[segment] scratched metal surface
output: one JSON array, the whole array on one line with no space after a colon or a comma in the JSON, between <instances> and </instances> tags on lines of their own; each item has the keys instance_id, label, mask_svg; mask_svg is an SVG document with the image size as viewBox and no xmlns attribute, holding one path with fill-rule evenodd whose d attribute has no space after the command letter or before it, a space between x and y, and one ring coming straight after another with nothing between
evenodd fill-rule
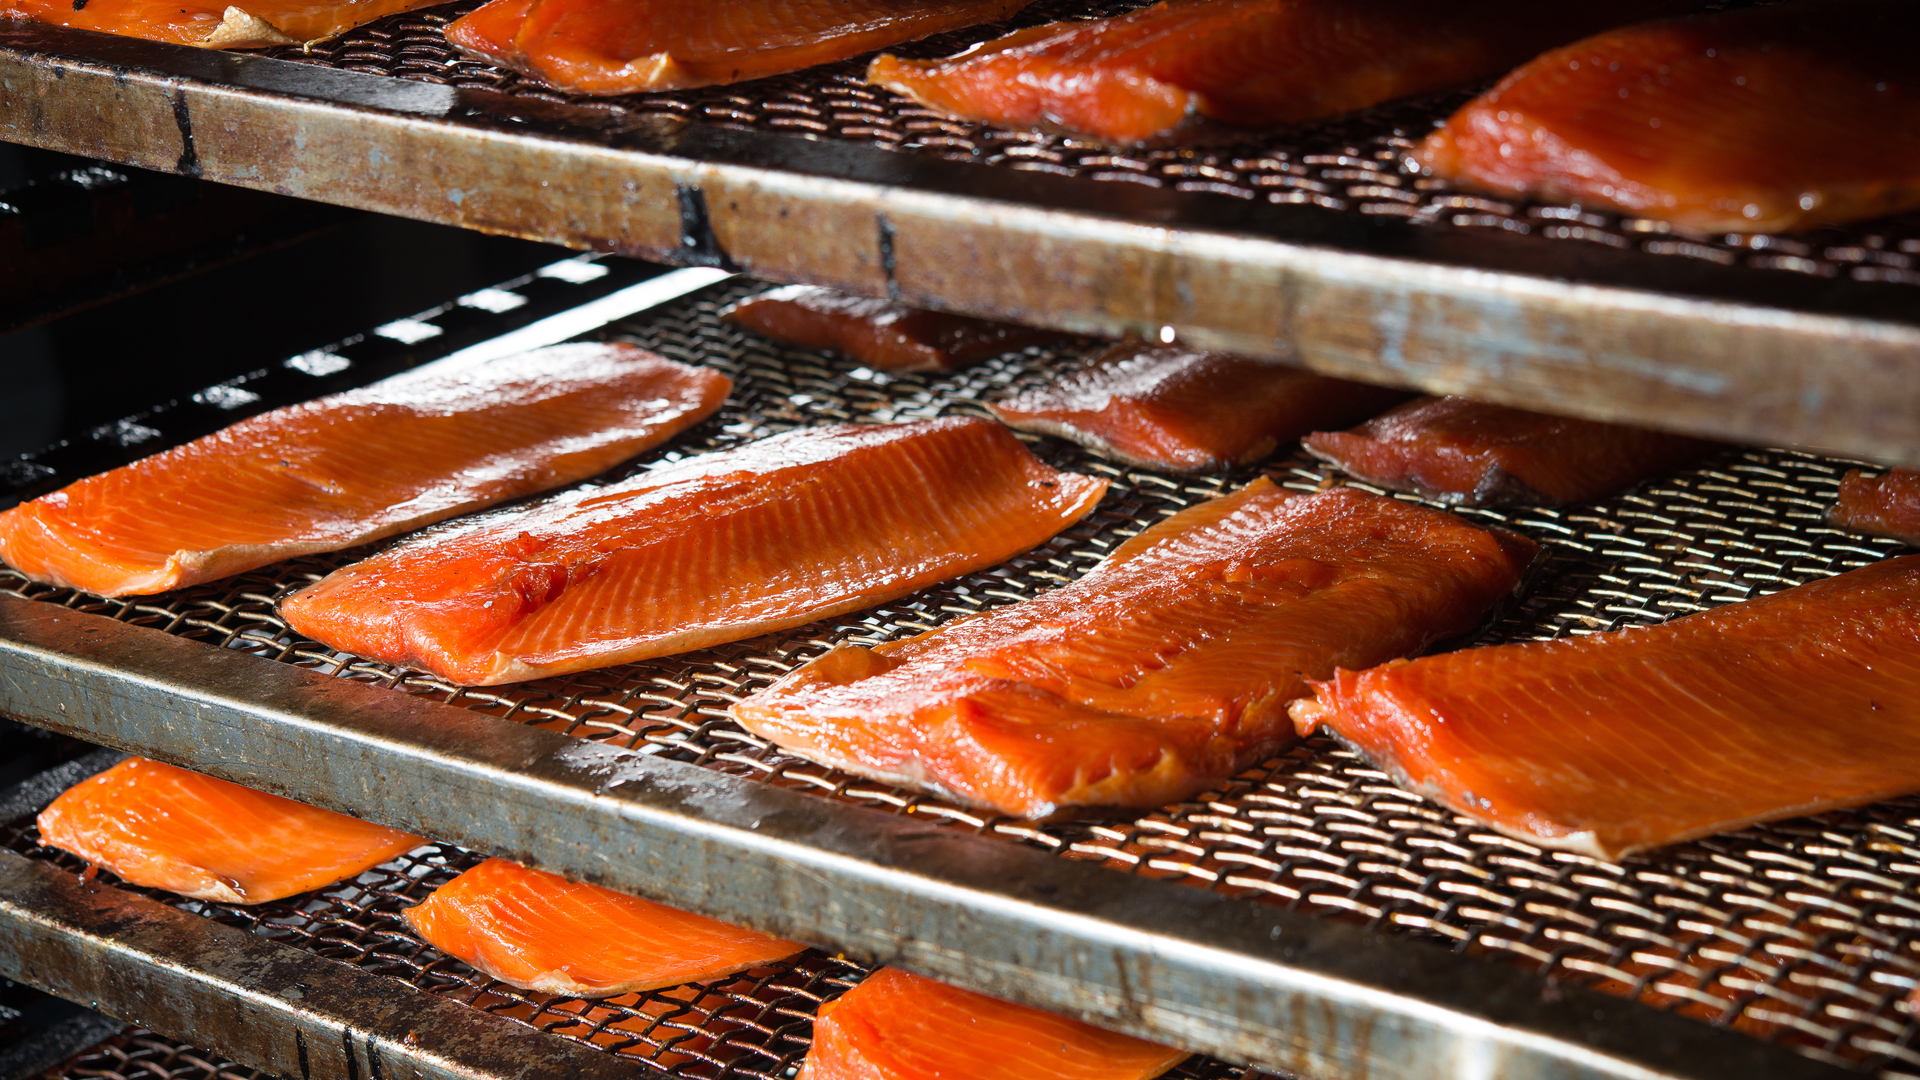
<instances>
[{"instance_id":1,"label":"scratched metal surface","mask_svg":"<svg viewBox=\"0 0 1920 1080\"><path fill-rule=\"evenodd\" d=\"M1069 445L1041 439L1034 449L1053 464L1109 477L1114 490L1088 521L1009 563L855 615L698 653L517 686L468 690L334 652L289 632L273 612L274 600L360 554L307 558L161 597L116 602L29 584L0 570L0 589L611 744L646 747L706 767L938 822L1085 860L1451 943L1466 963L1505 962L1624 995L1866 1072L1920 1076L1919 1029L1901 1004L1920 979L1920 798L1755 828L1611 865L1506 839L1400 790L1356 756L1317 739L1194 800L1144 815L1119 814L1045 826L989 817L787 757L724 719L727 704L841 641L883 642L1071 580L1145 525L1256 474L1180 477L1115 466ZM1481 636L1484 642L1547 638L1658 620L1848 569L1903 550L1895 542L1850 536L1823 525L1820 513L1847 464L1788 451L1730 450L1703 465L1601 503L1559 510L1467 511L1546 541L1552 558L1527 597ZM721 414L651 459L662 462L800 426L852 419L894 421L981 410L980 401L1045 380L1089 347L1031 348L949 376L886 376L835 358L775 346L718 322L717 307L759 285L737 281L609 328L609 334L730 373L740 388ZM688 1056L685 1070L768 1068L800 1051L806 1009L859 973L820 957L744 979L730 1005L762 1026L716 1031L698 1002L654 1002L690 1022L677 1027L642 1008L618 1028L476 982L421 951L390 917L406 898L461 864L459 853L435 848L315 903L326 916L288 915L271 929L365 963L392 964L480 1004L662 1061L704 1039L738 1049L739 1058ZM1344 481L1297 454L1281 454L1264 470L1298 491Z\"/></svg>"}]
</instances>

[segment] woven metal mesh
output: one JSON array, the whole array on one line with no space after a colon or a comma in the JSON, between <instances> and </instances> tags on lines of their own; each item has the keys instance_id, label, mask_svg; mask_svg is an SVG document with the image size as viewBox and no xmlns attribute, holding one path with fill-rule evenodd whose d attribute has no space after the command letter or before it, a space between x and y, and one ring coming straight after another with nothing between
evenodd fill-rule
<instances>
[{"instance_id":1,"label":"woven metal mesh","mask_svg":"<svg viewBox=\"0 0 1920 1080\"><path fill-rule=\"evenodd\" d=\"M603 99L565 95L488 63L463 57L443 38L445 25L478 5L469 1L388 17L307 49L288 47L272 52L283 59L583 106L602 118L610 105L633 113L830 141L873 145L911 154L1149 187L1210 193L1250 202L1311 205L1373 219L1390 218L1433 227L1495 233L1531 243L1598 247L1731 267L1737 266L1830 278L1920 286L1920 212L1850 227L1822 229L1787 236L1692 234L1660 222L1562 204L1519 201L1475 195L1409 171L1403 161L1414 144L1480 87L1411 99L1318 124L1231 136L1235 141L1122 151L1063 136L952 120L863 81L865 58L731 86ZM940 36L893 50L907 56L937 58L1012 29L1061 19L1111 15L1146 5L1138 0L1042 0L1008 23Z\"/></svg>"},{"instance_id":2,"label":"woven metal mesh","mask_svg":"<svg viewBox=\"0 0 1920 1080\"><path fill-rule=\"evenodd\" d=\"M890 640L1069 581L1150 522L1243 483L1254 471L1184 479L1115 465L1055 440L1037 440L1035 450L1053 465L1108 477L1113 488L1094 515L1041 548L996 567L855 615L701 652L516 686L470 689L337 653L289 632L273 612L275 599L364 553L307 558L157 598L109 601L0 576L0 589L600 741L641 747L728 772L926 818L1147 876L1169 878L1438 940L1478 959L1518 963L1560 980L1589 984L1867 1071L1920 1076L1920 1045L1903 1001L1920 981L1920 798L1755 828L1615 863L1529 847L1395 788L1383 773L1327 741L1311 740L1216 791L1159 811L1043 825L995 818L796 760L729 723L726 706L839 642ZM1548 638L1646 623L1840 572L1903 550L1896 542L1849 536L1820 520L1846 464L1784 451L1730 450L1704 465L1604 502L1559 510L1464 511L1546 541L1551 556L1530 594L1480 637L1485 642ZM719 323L714 312L724 300L759 286L740 282L610 328L608 334L732 374L739 389L723 411L654 459L669 460L804 425L851 419L890 421L981 410L980 401L1047 380L1086 348L1029 348L950 376L885 375L817 354L782 348ZM299 915L278 932L435 988L445 983L487 1008L534 1010L532 998L476 982L426 953L389 916L466 857L438 848L382 871L367 900L317 900L335 914ZM858 972L816 957L770 974L744 977L735 1004L751 1033L706 1033L745 1057L695 1056L701 1069L766 1070L802 1045L800 1029L781 1025ZM1342 480L1296 453L1271 460L1264 469L1287 487L1306 491ZM697 1003L658 1001L686 1017L712 1016ZM550 1005L528 1020L559 1024Z\"/></svg>"},{"instance_id":3,"label":"woven metal mesh","mask_svg":"<svg viewBox=\"0 0 1920 1080\"><path fill-rule=\"evenodd\" d=\"M270 1074L235 1064L211 1052L134 1027L97 1045L42 1074L39 1080L274 1080Z\"/></svg>"}]
</instances>

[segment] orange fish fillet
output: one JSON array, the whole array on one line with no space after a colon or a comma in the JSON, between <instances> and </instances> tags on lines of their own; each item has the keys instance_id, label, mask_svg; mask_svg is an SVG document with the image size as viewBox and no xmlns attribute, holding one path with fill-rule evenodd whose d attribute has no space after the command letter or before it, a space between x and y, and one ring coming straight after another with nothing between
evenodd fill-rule
<instances>
[{"instance_id":1,"label":"orange fish fillet","mask_svg":"<svg viewBox=\"0 0 1920 1080\"><path fill-rule=\"evenodd\" d=\"M1186 1052L1115 1033L1047 1011L1006 1002L891 968L883 968L837 999L822 1006L814 1024L812 1046L796 1080L1037 1080L1150 1080L1190 1056Z\"/></svg>"},{"instance_id":2,"label":"orange fish fillet","mask_svg":"<svg viewBox=\"0 0 1920 1080\"><path fill-rule=\"evenodd\" d=\"M522 988L571 997L605 997L716 978L775 961L803 950L803 946L670 907L492 858L460 875L404 914L410 926L436 948L497 979Z\"/></svg>"},{"instance_id":3,"label":"orange fish fillet","mask_svg":"<svg viewBox=\"0 0 1920 1080\"><path fill-rule=\"evenodd\" d=\"M1351 422L1407 398L1406 392L1356 383L1233 355L1121 342L1094 358L1087 367L1046 385L989 406L997 417L1015 429L1058 435L1134 465L1198 472L1252 462L1318 426Z\"/></svg>"},{"instance_id":4,"label":"orange fish fillet","mask_svg":"<svg viewBox=\"0 0 1920 1080\"><path fill-rule=\"evenodd\" d=\"M428 6L436 0L243 0L237 5L224 0L0 0L0 16L26 18L61 26L211 48L257 48L307 42L332 37L361 24L387 15Z\"/></svg>"},{"instance_id":5,"label":"orange fish fillet","mask_svg":"<svg viewBox=\"0 0 1920 1080\"><path fill-rule=\"evenodd\" d=\"M1031 0L704 0L496 0L448 26L447 38L461 49L579 94L608 95L727 84L838 61L877 49L943 32L1008 18Z\"/></svg>"},{"instance_id":6,"label":"orange fish fillet","mask_svg":"<svg viewBox=\"0 0 1920 1080\"><path fill-rule=\"evenodd\" d=\"M876 647L842 646L732 708L736 721L796 753L863 775L933 790L959 802L1040 819L1072 805L1159 806L1205 790L1293 740L1286 703L1310 693L1306 680L1418 651L1437 639L1465 632L1515 586L1537 549L1530 540L1477 527L1454 515L1348 489L1293 497L1263 478L1234 494L1189 508L1140 534L1081 580L1031 600L972 616L916 637Z\"/></svg>"},{"instance_id":7,"label":"orange fish fillet","mask_svg":"<svg viewBox=\"0 0 1920 1080\"><path fill-rule=\"evenodd\" d=\"M78 784L58 797L37 819L42 841L106 868L132 884L169 890L189 897L235 904L257 904L316 889L357 875L426 842L423 838L150 760L133 758Z\"/></svg>"},{"instance_id":8,"label":"orange fish fillet","mask_svg":"<svg viewBox=\"0 0 1920 1080\"><path fill-rule=\"evenodd\" d=\"M1548 52L1517 70L1455 115L1420 146L1414 157L1433 172L1470 187L1506 194L1605 206L1703 231L1787 231L1875 217L1920 204L1920 64L1912 45L1920 36L1920 8L1905 0L1811 0L1629 27Z\"/></svg>"},{"instance_id":9,"label":"orange fish fillet","mask_svg":"<svg viewBox=\"0 0 1920 1080\"><path fill-rule=\"evenodd\" d=\"M1304 122L1495 74L1547 48L1620 23L1684 9L1677 0L1612 3L1587 0L1544 6L1522 0L1462 0L1441 6L1416 0L1168 0L1145 10L1110 19L1061 22L1017 32L943 60L911 61L884 54L871 63L866 79L949 115L1010 127L1051 126L1124 145L1170 135L1200 117L1242 126Z\"/></svg>"},{"instance_id":10,"label":"orange fish fillet","mask_svg":"<svg viewBox=\"0 0 1920 1080\"><path fill-rule=\"evenodd\" d=\"M656 470L614 486L568 493L526 511L492 516L424 536L333 574L283 602L281 612L294 629L342 650L431 671L468 686L517 681L680 652L743 638L870 606L995 563L1043 542L1090 511L1104 493L1106 482L1049 468L999 425L983 419L951 419L896 426L854 425L798 431Z\"/></svg>"},{"instance_id":11,"label":"orange fish fillet","mask_svg":"<svg viewBox=\"0 0 1920 1080\"><path fill-rule=\"evenodd\" d=\"M727 308L721 317L771 338L804 348L834 350L874 369L896 371L953 371L1024 346L1058 339L1061 335L1048 331L910 307L895 302L857 297L811 286L787 286L749 297Z\"/></svg>"},{"instance_id":12,"label":"orange fish fillet","mask_svg":"<svg viewBox=\"0 0 1920 1080\"><path fill-rule=\"evenodd\" d=\"M109 596L152 593L217 579L301 554L342 549L600 472L663 441L714 412L732 389L730 380L715 371L682 365L628 345L561 345L453 373L422 372L250 418L212 435L88 479L0 514L0 557L30 578Z\"/></svg>"},{"instance_id":13,"label":"orange fish fillet","mask_svg":"<svg viewBox=\"0 0 1920 1080\"><path fill-rule=\"evenodd\" d=\"M1850 471L1842 480L1835 503L1827 510L1827 520L1838 527L1868 534L1893 537L1920 547L1920 472L1901 469L1894 469L1882 475L1870 477L1857 470Z\"/></svg>"},{"instance_id":14,"label":"orange fish fillet","mask_svg":"<svg viewBox=\"0 0 1920 1080\"><path fill-rule=\"evenodd\" d=\"M1766 821L1870 802L1920 790L1920 556L1910 556L1656 626L1561 640L1474 649L1361 671L1343 670L1292 709L1301 732L1322 726L1363 751L1407 787L1529 842L1614 859L1629 853Z\"/></svg>"},{"instance_id":15,"label":"orange fish fillet","mask_svg":"<svg viewBox=\"0 0 1920 1080\"><path fill-rule=\"evenodd\" d=\"M1561 504L1598 498L1693 461L1723 447L1709 441L1631 427L1546 415L1453 397L1417 399L1345 432L1317 431L1302 441L1309 452L1368 482L1446 502L1474 506Z\"/></svg>"}]
</instances>

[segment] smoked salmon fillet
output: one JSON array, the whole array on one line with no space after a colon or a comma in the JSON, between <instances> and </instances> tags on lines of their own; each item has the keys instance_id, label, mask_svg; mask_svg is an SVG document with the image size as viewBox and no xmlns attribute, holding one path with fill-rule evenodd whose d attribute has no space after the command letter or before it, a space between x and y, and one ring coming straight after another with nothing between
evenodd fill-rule
<instances>
[{"instance_id":1,"label":"smoked salmon fillet","mask_svg":"<svg viewBox=\"0 0 1920 1080\"><path fill-rule=\"evenodd\" d=\"M209 48L257 48L309 42L336 36L355 26L391 14L428 6L436 0L243 0L237 5L225 0L0 0L0 16L27 18L55 25Z\"/></svg>"},{"instance_id":2,"label":"smoked salmon fillet","mask_svg":"<svg viewBox=\"0 0 1920 1080\"><path fill-rule=\"evenodd\" d=\"M109 596L153 593L220 578L298 555L343 549L516 497L590 477L658 444L717 410L731 390L730 379L714 371L682 365L625 344L561 345L446 374L423 370L356 390L252 417L207 437L87 479L0 514L0 557L31 579Z\"/></svg>"},{"instance_id":3,"label":"smoked salmon fillet","mask_svg":"<svg viewBox=\"0 0 1920 1080\"><path fill-rule=\"evenodd\" d=\"M1425 169L1464 186L1506 195L1607 207L1705 232L1779 232L1872 218L1920 205L1920 61L1911 45L1920 38L1920 8L1905 0L1808 0L1626 27L1545 54L1516 70L1426 138L1413 156Z\"/></svg>"},{"instance_id":4,"label":"smoked salmon fillet","mask_svg":"<svg viewBox=\"0 0 1920 1080\"><path fill-rule=\"evenodd\" d=\"M42 812L37 822L42 841L105 868L133 885L165 889L188 897L234 904L257 904L320 888L357 875L427 842L423 838L147 759L131 758L68 789Z\"/></svg>"},{"instance_id":5,"label":"smoked salmon fillet","mask_svg":"<svg viewBox=\"0 0 1920 1080\"><path fill-rule=\"evenodd\" d=\"M1348 489L1292 497L1264 477L1231 495L1188 508L1131 539L1088 575L1040 597L970 616L916 637L875 647L843 645L731 708L736 721L798 755L883 781L928 789L962 803L1038 820L1075 805L1157 807L1216 785L1293 740L1286 703L1309 693L1307 680L1417 652L1433 641L1472 629L1493 604L1513 591L1538 548L1528 539L1483 529L1449 513Z\"/></svg>"},{"instance_id":6,"label":"smoked salmon fillet","mask_svg":"<svg viewBox=\"0 0 1920 1080\"><path fill-rule=\"evenodd\" d=\"M1826 511L1829 523L1852 531L1895 538L1920 547L1920 473L1903 469L1895 469L1878 476L1867 476L1859 470L1851 470L1842 480L1835 503Z\"/></svg>"},{"instance_id":7,"label":"smoked salmon fillet","mask_svg":"<svg viewBox=\"0 0 1920 1080\"><path fill-rule=\"evenodd\" d=\"M1415 0L1167 0L1150 8L1109 19L1059 22L1022 30L942 60L914 61L883 54L870 64L866 79L945 114L1006 127L1052 127L1127 146L1164 138L1203 118L1243 127L1299 123L1497 74L1549 47L1622 23L1685 9L1677 0L1616 3L1586 0L1544 6L1522 0L1465 0L1440 6Z\"/></svg>"},{"instance_id":8,"label":"smoked salmon fillet","mask_svg":"<svg viewBox=\"0 0 1920 1080\"><path fill-rule=\"evenodd\" d=\"M495 0L449 25L447 39L465 51L576 93L606 95L690 88L738 82L829 63L926 36L1006 19L1031 0L704 0Z\"/></svg>"},{"instance_id":9,"label":"smoked salmon fillet","mask_svg":"<svg viewBox=\"0 0 1920 1080\"><path fill-rule=\"evenodd\" d=\"M1908 556L1655 626L1567 639L1472 649L1359 671L1344 669L1291 709L1301 733L1322 727L1359 749L1406 787L1533 844L1616 859L1630 853L1767 821L1875 801L1920 790L1920 556Z\"/></svg>"},{"instance_id":10,"label":"smoked salmon fillet","mask_svg":"<svg viewBox=\"0 0 1920 1080\"><path fill-rule=\"evenodd\" d=\"M498 859L489 859L436 890L426 901L404 912L407 923L429 943L492 977L518 987L562 996L598 998L712 979L783 959L805 947L684 911Z\"/></svg>"},{"instance_id":11,"label":"smoked salmon fillet","mask_svg":"<svg viewBox=\"0 0 1920 1080\"><path fill-rule=\"evenodd\" d=\"M282 602L281 612L293 628L337 649L429 671L466 686L518 681L675 653L761 634L870 606L1002 561L1041 543L1089 512L1105 492L1106 482L1047 467L996 422L968 417L898 425L850 425L797 431L654 470L613 486L570 492L523 511L488 516L428 534L341 570Z\"/></svg>"},{"instance_id":12,"label":"smoked salmon fillet","mask_svg":"<svg viewBox=\"0 0 1920 1080\"><path fill-rule=\"evenodd\" d=\"M1341 380L1234 355L1122 342L1098 355L1083 369L988 407L1001 421L1017 429L1059 436L1134 465L1184 471L1212 470L1255 461L1318 426L1349 423L1407 398L1407 392Z\"/></svg>"},{"instance_id":13,"label":"smoked salmon fillet","mask_svg":"<svg viewBox=\"0 0 1920 1080\"><path fill-rule=\"evenodd\" d=\"M1190 1056L1185 1052L1105 1030L1051 1012L1007 1002L892 968L882 968L840 997L821 1006L813 1027L812 1045L796 1080L1150 1080Z\"/></svg>"},{"instance_id":14,"label":"smoked salmon fillet","mask_svg":"<svg viewBox=\"0 0 1920 1080\"><path fill-rule=\"evenodd\" d=\"M888 371L953 371L1012 350L1058 339L1063 335L1048 331L910 307L900 303L852 296L813 286L787 286L745 298L722 312L723 319L782 342L804 348L835 350L871 368Z\"/></svg>"},{"instance_id":15,"label":"smoked salmon fillet","mask_svg":"<svg viewBox=\"0 0 1920 1080\"><path fill-rule=\"evenodd\" d=\"M1309 452L1370 483L1449 503L1468 506L1555 505L1601 498L1725 448L1709 441L1631 427L1546 415L1451 396L1412 401L1345 432L1312 432L1302 442Z\"/></svg>"}]
</instances>

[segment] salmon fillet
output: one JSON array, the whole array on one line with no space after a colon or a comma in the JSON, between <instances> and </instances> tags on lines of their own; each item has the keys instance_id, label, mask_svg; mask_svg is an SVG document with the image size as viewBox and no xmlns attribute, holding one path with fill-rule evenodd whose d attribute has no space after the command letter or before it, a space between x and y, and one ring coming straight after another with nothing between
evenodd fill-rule
<instances>
[{"instance_id":1,"label":"salmon fillet","mask_svg":"<svg viewBox=\"0 0 1920 1080\"><path fill-rule=\"evenodd\" d=\"M1534 844L1616 859L1630 853L1767 821L1875 801L1920 790L1920 555L1909 556L1659 625L1576 638L1473 649L1360 671L1342 670L1291 710L1301 732L1323 727L1360 750L1407 788Z\"/></svg>"},{"instance_id":2,"label":"salmon fillet","mask_svg":"<svg viewBox=\"0 0 1920 1080\"><path fill-rule=\"evenodd\" d=\"M821 1006L813 1028L813 1043L796 1080L941 1080L964 1077L971 1080L1149 1080L1184 1060L1188 1053L1108 1031L1054 1013L1010 1003L891 968L882 968L840 997Z\"/></svg>"},{"instance_id":3,"label":"salmon fillet","mask_svg":"<svg viewBox=\"0 0 1920 1080\"><path fill-rule=\"evenodd\" d=\"M1008 127L1051 126L1123 146L1164 138L1203 118L1234 125L1259 126L1309 121L1495 74L1545 49L1624 22L1685 9L1677 0L1612 3L1584 0L1544 7L1524 0L1465 0L1445 5L1408 0L1171 0L1111 19L1060 22L1023 30L943 60L914 61L883 54L871 63L866 79L951 116Z\"/></svg>"},{"instance_id":4,"label":"salmon fillet","mask_svg":"<svg viewBox=\"0 0 1920 1080\"><path fill-rule=\"evenodd\" d=\"M343 549L505 500L586 478L648 449L716 411L732 388L729 378L710 370L682 365L628 345L555 346L454 373L420 372L247 419L212 435L76 483L0 514L0 557L31 579L109 596L153 593L228 576L297 555Z\"/></svg>"},{"instance_id":5,"label":"salmon fillet","mask_svg":"<svg viewBox=\"0 0 1920 1080\"><path fill-rule=\"evenodd\" d=\"M841 646L730 710L740 724L801 756L887 782L926 788L962 803L1038 820L1075 805L1156 807L1217 785L1293 740L1286 703L1310 693L1306 680L1416 652L1435 640L1466 632L1515 587L1538 547L1524 538L1479 528L1454 515L1349 489L1292 497L1264 478L1228 496L1188 508L1140 534L1084 578L1037 598L968 617L916 637L875 647Z\"/></svg>"},{"instance_id":6,"label":"salmon fillet","mask_svg":"<svg viewBox=\"0 0 1920 1080\"><path fill-rule=\"evenodd\" d=\"M1725 448L1710 441L1631 427L1546 415L1451 396L1412 401L1345 432L1312 432L1302 442L1310 453L1369 483L1454 504L1474 506L1555 505L1601 498Z\"/></svg>"},{"instance_id":7,"label":"salmon fillet","mask_svg":"<svg viewBox=\"0 0 1920 1080\"><path fill-rule=\"evenodd\" d=\"M1501 194L1608 207L1705 232L1778 232L1872 218L1920 204L1920 62L1911 44L1920 38L1920 8L1904 0L1807 0L1623 28L1548 53L1519 68L1428 137L1413 155L1427 170L1465 186Z\"/></svg>"},{"instance_id":8,"label":"salmon fillet","mask_svg":"<svg viewBox=\"0 0 1920 1080\"><path fill-rule=\"evenodd\" d=\"M448 26L447 39L463 50L570 91L596 96L729 84L825 64L922 37L1008 18L1031 0L706 0L495 0Z\"/></svg>"},{"instance_id":9,"label":"salmon fillet","mask_svg":"<svg viewBox=\"0 0 1920 1080\"><path fill-rule=\"evenodd\" d=\"M491 858L437 889L426 901L404 912L409 925L436 948L499 980L526 989L563 996L597 998L713 979L782 959L802 950L803 946L656 903Z\"/></svg>"},{"instance_id":10,"label":"salmon fillet","mask_svg":"<svg viewBox=\"0 0 1920 1080\"><path fill-rule=\"evenodd\" d=\"M989 406L998 419L1017 429L1059 436L1134 465L1183 471L1204 471L1253 462L1318 426L1353 422L1407 398L1407 392L1341 380L1234 355L1122 342L1101 353L1084 368L1052 383Z\"/></svg>"},{"instance_id":11,"label":"salmon fillet","mask_svg":"<svg viewBox=\"0 0 1920 1080\"><path fill-rule=\"evenodd\" d=\"M292 628L337 649L426 670L467 686L519 681L706 647L864 608L993 564L1041 543L1089 512L1105 492L1106 482L1049 468L997 423L968 417L900 425L852 425L797 431L661 468L613 486L570 492L530 509L491 516L430 533L335 573L283 601L281 612Z\"/></svg>"},{"instance_id":12,"label":"salmon fillet","mask_svg":"<svg viewBox=\"0 0 1920 1080\"><path fill-rule=\"evenodd\" d=\"M308 42L336 36L355 26L391 14L428 6L437 0L242 0L238 5L221 0L0 0L0 16L30 19L59 26L211 48L258 48Z\"/></svg>"},{"instance_id":13,"label":"salmon fillet","mask_svg":"<svg viewBox=\"0 0 1920 1080\"><path fill-rule=\"evenodd\" d=\"M787 286L745 298L722 312L723 319L784 343L810 349L835 350L873 369L891 371L953 371L1028 345L1054 341L1063 335L1049 331L910 307L895 302L857 297L811 286Z\"/></svg>"},{"instance_id":14,"label":"salmon fillet","mask_svg":"<svg viewBox=\"0 0 1920 1080\"><path fill-rule=\"evenodd\" d=\"M168 890L188 897L234 904L257 904L320 888L364 872L427 842L423 838L146 759L131 758L68 789L39 815L37 823L42 841L109 870L131 884Z\"/></svg>"},{"instance_id":15,"label":"salmon fillet","mask_svg":"<svg viewBox=\"0 0 1920 1080\"><path fill-rule=\"evenodd\" d=\"M1827 520L1832 524L1855 532L1892 537L1920 547L1920 473L1903 469L1895 469L1878 476L1867 476L1859 470L1850 470L1843 479L1834 504L1827 509Z\"/></svg>"}]
</instances>

